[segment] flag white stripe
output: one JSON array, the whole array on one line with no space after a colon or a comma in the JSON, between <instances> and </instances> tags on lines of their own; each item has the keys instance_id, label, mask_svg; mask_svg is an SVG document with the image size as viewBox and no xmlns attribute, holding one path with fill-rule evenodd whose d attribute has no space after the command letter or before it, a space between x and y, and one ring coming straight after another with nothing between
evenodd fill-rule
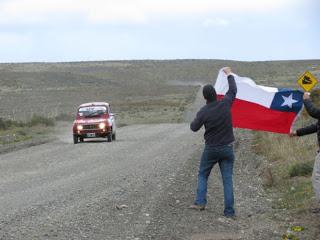
<instances>
[{"instance_id":1,"label":"flag white stripe","mask_svg":"<svg viewBox=\"0 0 320 240\"><path fill-rule=\"evenodd\" d=\"M237 94L236 98L242 100L258 104L268 108L270 108L275 94L278 90L277 88L261 86L256 84L252 79L244 77L240 77L236 74L232 74L234 75L237 86ZM229 87L227 77L225 73L220 69L216 82L214 86L217 94L220 95L225 95Z\"/></svg>"}]
</instances>

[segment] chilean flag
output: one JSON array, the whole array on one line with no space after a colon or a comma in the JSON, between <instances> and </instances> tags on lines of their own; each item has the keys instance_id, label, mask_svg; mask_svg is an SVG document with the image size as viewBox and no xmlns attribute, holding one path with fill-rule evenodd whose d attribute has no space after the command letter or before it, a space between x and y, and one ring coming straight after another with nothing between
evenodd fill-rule
<instances>
[{"instance_id":1,"label":"chilean flag","mask_svg":"<svg viewBox=\"0 0 320 240\"><path fill-rule=\"evenodd\" d=\"M257 85L252 79L244 77L240 77L233 73L237 87L237 94L232 106L232 115L233 127L264 131L287 134L289 133L295 120L303 107L303 92L298 90L286 89L281 89ZM215 88L218 98L222 98L229 89L228 82L226 74L220 69L215 85Z\"/></svg>"}]
</instances>

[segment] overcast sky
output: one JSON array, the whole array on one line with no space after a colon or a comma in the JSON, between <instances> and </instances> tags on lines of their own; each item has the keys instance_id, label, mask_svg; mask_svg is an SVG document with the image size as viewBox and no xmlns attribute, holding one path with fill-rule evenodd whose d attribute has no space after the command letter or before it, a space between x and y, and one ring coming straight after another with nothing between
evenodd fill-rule
<instances>
[{"instance_id":1,"label":"overcast sky","mask_svg":"<svg viewBox=\"0 0 320 240\"><path fill-rule=\"evenodd\" d=\"M313 0L137 0L0 0L0 62L82 61L95 60L162 59L226 59L252 61L262 60L311 59L320 59L320 1Z\"/></svg>"}]
</instances>

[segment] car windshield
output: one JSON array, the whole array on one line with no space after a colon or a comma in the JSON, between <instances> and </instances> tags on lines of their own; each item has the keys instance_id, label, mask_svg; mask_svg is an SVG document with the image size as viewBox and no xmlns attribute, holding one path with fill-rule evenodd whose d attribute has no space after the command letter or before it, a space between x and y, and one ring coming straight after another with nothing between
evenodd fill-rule
<instances>
[{"instance_id":1,"label":"car windshield","mask_svg":"<svg viewBox=\"0 0 320 240\"><path fill-rule=\"evenodd\" d=\"M83 107L79 108L78 112L79 116L88 117L101 115L107 113L107 108L104 106L92 106L88 107Z\"/></svg>"}]
</instances>

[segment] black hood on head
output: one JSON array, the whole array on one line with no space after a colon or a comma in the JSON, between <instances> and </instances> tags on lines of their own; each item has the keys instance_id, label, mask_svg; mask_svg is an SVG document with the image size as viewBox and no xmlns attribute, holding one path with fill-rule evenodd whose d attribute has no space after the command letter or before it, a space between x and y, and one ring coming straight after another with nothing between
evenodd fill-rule
<instances>
[{"instance_id":1,"label":"black hood on head","mask_svg":"<svg viewBox=\"0 0 320 240\"><path fill-rule=\"evenodd\" d=\"M214 88L211 84L210 84L203 86L203 95L205 99L209 102L217 101L216 100L216 92Z\"/></svg>"}]
</instances>

